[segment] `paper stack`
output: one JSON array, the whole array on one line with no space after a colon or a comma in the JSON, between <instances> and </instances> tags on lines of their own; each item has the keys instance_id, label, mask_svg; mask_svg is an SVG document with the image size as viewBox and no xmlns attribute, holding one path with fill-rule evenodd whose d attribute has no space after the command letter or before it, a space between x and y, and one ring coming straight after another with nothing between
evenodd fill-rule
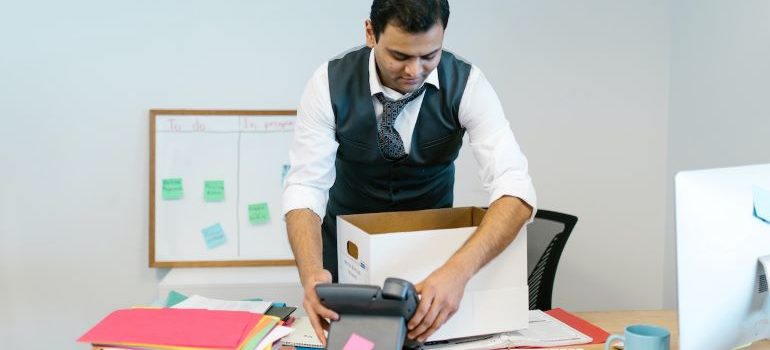
<instances>
[{"instance_id":1,"label":"paper stack","mask_svg":"<svg viewBox=\"0 0 770 350\"><path fill-rule=\"evenodd\" d=\"M529 329L476 337L456 339L429 344L423 349L432 350L471 350L494 349L525 348L549 348L594 343L599 344L604 343L608 335L605 331L561 309L555 309L545 312L534 310L529 310Z\"/></svg>"},{"instance_id":2,"label":"paper stack","mask_svg":"<svg viewBox=\"0 0 770 350\"><path fill-rule=\"evenodd\" d=\"M173 350L261 350L277 348L279 344L278 340L292 332L292 328L284 326L281 318L263 313L272 306L270 302L227 301L194 296L169 308L139 308L118 310L110 314L80 338L79 342L91 343L95 349Z\"/></svg>"},{"instance_id":3,"label":"paper stack","mask_svg":"<svg viewBox=\"0 0 770 350\"><path fill-rule=\"evenodd\" d=\"M114 311L77 341L91 343L95 348L102 347L125 349L158 350L238 350L271 349L274 342L291 332L290 328L277 325L280 320L276 317L241 311L232 311L189 309L142 309L138 308Z\"/></svg>"}]
</instances>

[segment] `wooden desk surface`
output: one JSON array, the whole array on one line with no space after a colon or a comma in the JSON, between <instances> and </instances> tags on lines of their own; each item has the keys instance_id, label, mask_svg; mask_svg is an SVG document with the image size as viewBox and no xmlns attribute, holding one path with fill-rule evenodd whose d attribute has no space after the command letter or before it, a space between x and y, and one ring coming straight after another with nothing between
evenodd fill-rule
<instances>
[{"instance_id":1,"label":"wooden desk surface","mask_svg":"<svg viewBox=\"0 0 770 350\"><path fill-rule=\"evenodd\" d=\"M622 334L626 326L632 324L648 324L660 326L668 329L671 333L671 350L678 350L677 313L673 310L656 310L652 311L620 311L598 312L575 312L576 315L600 327L609 333ZM581 348L587 350L595 350L604 349L604 344L577 346L574 348Z\"/></svg>"},{"instance_id":2,"label":"wooden desk surface","mask_svg":"<svg viewBox=\"0 0 770 350\"><path fill-rule=\"evenodd\" d=\"M600 327L609 333L622 334L625 327L631 324L650 324L665 327L671 332L671 350L679 350L679 345L678 334L677 315L674 310L650 310L648 311L618 311L596 312L575 312L576 315ZM565 350L569 349L596 350L604 350L604 344L596 344L594 345L580 345L560 347L553 349ZM770 350L770 341L762 341L742 350ZM292 350L295 348L289 347L282 347L281 350ZM697 349L700 350L710 350L708 349Z\"/></svg>"},{"instance_id":3,"label":"wooden desk surface","mask_svg":"<svg viewBox=\"0 0 770 350\"><path fill-rule=\"evenodd\" d=\"M665 327L671 332L671 350L679 350L679 345L678 334L677 315L674 310L654 310L652 311L620 311L598 312L575 312L576 315L602 328L611 334L622 334L625 327L631 324L650 324ZM745 350L770 350L770 342L766 341L762 341L754 344ZM567 347L568 349L604 350L604 345L595 344L597 345L590 345Z\"/></svg>"}]
</instances>

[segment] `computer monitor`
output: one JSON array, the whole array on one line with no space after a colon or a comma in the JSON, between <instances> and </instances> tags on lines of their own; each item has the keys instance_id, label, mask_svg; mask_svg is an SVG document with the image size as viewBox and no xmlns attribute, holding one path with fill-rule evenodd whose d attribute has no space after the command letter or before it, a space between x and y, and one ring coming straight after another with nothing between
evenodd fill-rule
<instances>
[{"instance_id":1,"label":"computer monitor","mask_svg":"<svg viewBox=\"0 0 770 350\"><path fill-rule=\"evenodd\" d=\"M767 282L763 265L758 262L759 257L770 255L770 224L754 216L754 187L770 190L770 164L739 167L679 172L675 179L679 337L681 350L732 349L760 339L770 338L770 294L767 290Z\"/></svg>"}]
</instances>

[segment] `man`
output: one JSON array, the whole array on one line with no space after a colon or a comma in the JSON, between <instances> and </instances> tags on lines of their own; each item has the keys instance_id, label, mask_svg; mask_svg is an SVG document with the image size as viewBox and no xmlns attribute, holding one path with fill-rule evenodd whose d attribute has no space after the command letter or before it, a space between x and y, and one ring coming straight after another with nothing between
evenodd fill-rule
<instances>
[{"instance_id":1,"label":"man","mask_svg":"<svg viewBox=\"0 0 770 350\"><path fill-rule=\"evenodd\" d=\"M369 20L365 21L366 47L348 53L321 66L309 81L299 105L294 141L290 154L291 166L284 192L284 210L288 233L305 292L304 307L319 338L325 343L323 329L328 325L324 319L336 320L338 315L322 306L314 290L315 284L337 281L336 216L355 213L413 210L452 206L454 166L466 129L479 166L482 179L491 196L489 209L477 230L449 260L415 287L422 298L417 310L408 324L408 337L423 342L455 313L469 278L507 247L534 212L535 194L527 170L527 162L516 143L495 93L479 69L442 50L444 32L450 15L447 0L374 0Z\"/></svg>"}]
</instances>

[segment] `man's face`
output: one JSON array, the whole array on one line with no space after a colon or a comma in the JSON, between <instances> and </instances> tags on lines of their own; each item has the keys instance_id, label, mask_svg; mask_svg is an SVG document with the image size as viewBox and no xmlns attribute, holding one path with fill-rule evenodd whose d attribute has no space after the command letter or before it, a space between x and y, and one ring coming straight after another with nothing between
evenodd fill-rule
<instances>
[{"instance_id":1,"label":"man's face","mask_svg":"<svg viewBox=\"0 0 770 350\"><path fill-rule=\"evenodd\" d=\"M390 23L385 26L385 30L379 35L379 40L375 40L374 32L371 22L367 19L366 29L367 46L373 49L379 77L382 84L403 94L410 92L421 86L427 77L438 66L441 56L441 50L443 42L444 30L441 24L437 23L427 31L422 33L409 33Z\"/></svg>"}]
</instances>

